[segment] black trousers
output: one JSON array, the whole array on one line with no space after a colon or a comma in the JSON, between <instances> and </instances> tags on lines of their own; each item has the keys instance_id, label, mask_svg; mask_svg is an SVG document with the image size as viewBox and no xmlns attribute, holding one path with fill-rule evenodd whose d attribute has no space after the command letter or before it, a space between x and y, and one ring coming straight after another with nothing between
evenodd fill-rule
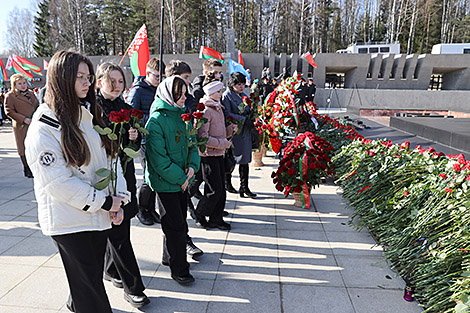
<instances>
[{"instance_id":1,"label":"black trousers","mask_svg":"<svg viewBox=\"0 0 470 313\"><path fill-rule=\"evenodd\" d=\"M107 275L114 278L121 279L123 283L124 291L129 294L136 295L142 293L145 289L130 239L130 234L131 224L130 220L124 220L121 225L112 225L112 228L109 232L107 247L105 257L104 270Z\"/></svg>"},{"instance_id":2,"label":"black trousers","mask_svg":"<svg viewBox=\"0 0 470 313\"><path fill-rule=\"evenodd\" d=\"M53 236L52 237L58 248L65 270L70 290L71 299L76 313L113 313L105 289L103 281L103 273L104 257L106 246L108 231L87 231L77 233Z\"/></svg>"},{"instance_id":3,"label":"black trousers","mask_svg":"<svg viewBox=\"0 0 470 313\"><path fill-rule=\"evenodd\" d=\"M156 193L146 184L145 179L144 179L138 191L137 197L138 201L139 209L143 209L149 211L154 211L155 209L155 203ZM145 155L145 144L142 144L140 150L139 148L139 153L141 157L141 163L144 173L145 171L146 166Z\"/></svg>"},{"instance_id":4,"label":"black trousers","mask_svg":"<svg viewBox=\"0 0 470 313\"><path fill-rule=\"evenodd\" d=\"M203 179L202 169L201 167L197 173L195 173L194 178L191 183L188 187L188 193L190 198L194 196L194 195L197 191L204 180Z\"/></svg>"},{"instance_id":5,"label":"black trousers","mask_svg":"<svg viewBox=\"0 0 470 313\"><path fill-rule=\"evenodd\" d=\"M225 169L224 156L215 156L213 157L201 157L201 167L205 185L204 188L204 195L199 202L196 210L199 215L205 216L209 216L209 220L213 222L220 222L223 217L223 212L225 207L226 197L226 192L224 186Z\"/></svg>"},{"instance_id":6,"label":"black trousers","mask_svg":"<svg viewBox=\"0 0 470 313\"><path fill-rule=\"evenodd\" d=\"M170 268L172 274L178 276L183 276L189 274L189 264L186 258L186 248L188 228L186 219L187 215L187 196L185 192L181 191L179 192L157 192L161 204L166 211L165 215L161 218L161 226L166 238L166 246L169 254Z\"/></svg>"}]
</instances>

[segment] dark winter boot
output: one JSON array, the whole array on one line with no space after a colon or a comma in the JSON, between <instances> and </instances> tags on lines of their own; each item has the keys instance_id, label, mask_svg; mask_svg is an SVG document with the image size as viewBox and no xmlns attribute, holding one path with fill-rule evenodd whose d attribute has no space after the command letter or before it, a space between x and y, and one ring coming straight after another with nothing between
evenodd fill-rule
<instances>
[{"instance_id":1,"label":"dark winter boot","mask_svg":"<svg viewBox=\"0 0 470 313\"><path fill-rule=\"evenodd\" d=\"M249 190L248 184L249 176L249 164L239 164L240 184L240 190L239 192L241 197L245 197L256 198L257 195Z\"/></svg>"},{"instance_id":2,"label":"dark winter boot","mask_svg":"<svg viewBox=\"0 0 470 313\"><path fill-rule=\"evenodd\" d=\"M227 173L225 175L225 188L227 192L234 193L238 193L236 189L233 186L231 182L231 179L232 175Z\"/></svg>"},{"instance_id":3,"label":"dark winter boot","mask_svg":"<svg viewBox=\"0 0 470 313\"><path fill-rule=\"evenodd\" d=\"M27 163L26 158L25 156L20 156L21 160L23 164L24 169L24 173L25 177L29 178L33 178L33 175Z\"/></svg>"}]
</instances>

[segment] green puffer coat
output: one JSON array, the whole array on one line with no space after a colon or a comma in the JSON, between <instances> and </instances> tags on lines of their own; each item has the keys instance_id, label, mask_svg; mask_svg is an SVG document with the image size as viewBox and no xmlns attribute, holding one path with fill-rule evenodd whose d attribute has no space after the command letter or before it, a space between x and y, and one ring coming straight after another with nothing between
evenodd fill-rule
<instances>
[{"instance_id":1,"label":"green puffer coat","mask_svg":"<svg viewBox=\"0 0 470 313\"><path fill-rule=\"evenodd\" d=\"M200 158L197 146L194 145L187 149L187 141L196 141L196 136L192 136L186 141L186 123L182 120L181 116L185 111L185 107L181 108L173 107L156 96L152 106L149 119L146 125L149 135L146 136L146 160L145 179L147 184L156 192L177 192L182 191L181 186L186 181L185 164L187 162L186 167L193 167L195 174L199 170L200 162ZM177 141L178 131L181 131L182 134ZM191 122L189 123L188 130L192 128Z\"/></svg>"}]
</instances>

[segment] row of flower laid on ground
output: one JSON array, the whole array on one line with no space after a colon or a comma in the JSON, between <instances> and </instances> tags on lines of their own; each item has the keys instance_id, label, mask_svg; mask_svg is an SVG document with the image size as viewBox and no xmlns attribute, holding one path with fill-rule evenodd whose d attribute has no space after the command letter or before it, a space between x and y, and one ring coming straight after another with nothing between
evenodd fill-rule
<instances>
[{"instance_id":1,"label":"row of flower laid on ground","mask_svg":"<svg viewBox=\"0 0 470 313\"><path fill-rule=\"evenodd\" d=\"M336 173L337 181L343 190L343 195L355 209L354 216L361 217L352 223L358 228L367 227L384 248L386 257L414 291L414 296L428 312L470 312L470 162L461 154L454 156L436 152L433 148L423 149L418 146L414 150L409 150L409 142L398 145L389 141L379 140L375 141L363 139L354 141L342 149L332 160Z\"/></svg>"}]
</instances>

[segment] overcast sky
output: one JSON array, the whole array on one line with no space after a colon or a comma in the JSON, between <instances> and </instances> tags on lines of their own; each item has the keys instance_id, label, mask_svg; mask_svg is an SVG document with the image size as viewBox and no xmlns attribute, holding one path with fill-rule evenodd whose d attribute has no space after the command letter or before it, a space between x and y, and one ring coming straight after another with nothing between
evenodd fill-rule
<instances>
[{"instance_id":1,"label":"overcast sky","mask_svg":"<svg viewBox=\"0 0 470 313\"><path fill-rule=\"evenodd\" d=\"M6 39L7 23L10 12L16 7L20 9L27 8L32 10L35 6L36 0L22 0L18 1L12 0L0 0L0 53L6 49ZM31 27L31 31L34 32L34 23ZM33 12L33 16L36 14Z\"/></svg>"}]
</instances>

